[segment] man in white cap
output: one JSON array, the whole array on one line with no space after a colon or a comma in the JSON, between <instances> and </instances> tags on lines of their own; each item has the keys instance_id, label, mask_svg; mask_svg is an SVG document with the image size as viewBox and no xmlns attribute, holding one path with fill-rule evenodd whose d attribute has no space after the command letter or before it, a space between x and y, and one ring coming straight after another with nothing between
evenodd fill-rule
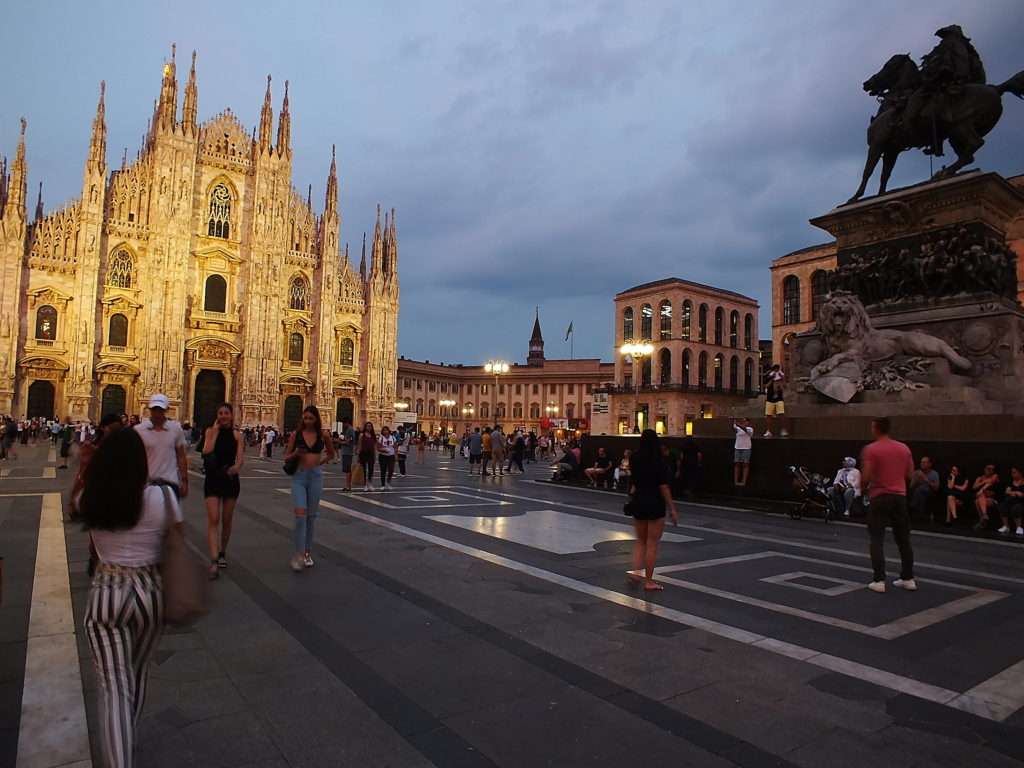
<instances>
[{"instance_id":1,"label":"man in white cap","mask_svg":"<svg viewBox=\"0 0 1024 768\"><path fill-rule=\"evenodd\" d=\"M149 418L145 419L135 427L146 448L150 482L173 486L179 499L185 497L188 492L187 440L180 424L176 421L168 419L166 414L169 404L168 397L160 392L151 396L149 403Z\"/></svg>"}]
</instances>

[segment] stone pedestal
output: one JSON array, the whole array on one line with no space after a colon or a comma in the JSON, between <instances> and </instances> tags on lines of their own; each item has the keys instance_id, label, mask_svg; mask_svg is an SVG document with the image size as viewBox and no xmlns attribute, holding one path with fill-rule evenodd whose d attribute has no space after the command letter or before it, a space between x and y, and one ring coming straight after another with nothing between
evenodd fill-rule
<instances>
[{"instance_id":1,"label":"stone pedestal","mask_svg":"<svg viewBox=\"0 0 1024 768\"><path fill-rule=\"evenodd\" d=\"M1007 226L1024 210L1024 193L997 174L974 171L937 182L930 182L838 208L810 222L836 236L839 269L832 276L832 296L820 313L817 329L798 335L793 343L786 403L789 414L795 417L1024 415L1024 311L1017 299L1015 260L1006 243ZM845 359L852 349L854 360Z\"/></svg>"}]
</instances>

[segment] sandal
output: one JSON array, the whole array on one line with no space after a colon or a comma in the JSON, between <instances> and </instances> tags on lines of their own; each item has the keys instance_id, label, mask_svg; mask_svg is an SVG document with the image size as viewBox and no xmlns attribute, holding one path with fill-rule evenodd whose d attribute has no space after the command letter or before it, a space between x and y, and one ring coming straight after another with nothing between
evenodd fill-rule
<instances>
[{"instance_id":1,"label":"sandal","mask_svg":"<svg viewBox=\"0 0 1024 768\"><path fill-rule=\"evenodd\" d=\"M219 579L219 570L218 565L216 560L211 560L211 564L208 571L208 579L211 581Z\"/></svg>"},{"instance_id":2,"label":"sandal","mask_svg":"<svg viewBox=\"0 0 1024 768\"><path fill-rule=\"evenodd\" d=\"M657 591L663 591L664 589L663 585L653 581L644 583L644 590L652 592Z\"/></svg>"},{"instance_id":3,"label":"sandal","mask_svg":"<svg viewBox=\"0 0 1024 768\"><path fill-rule=\"evenodd\" d=\"M228 565L225 554L222 550L218 556L215 562L216 562L217 567L222 569L227 568Z\"/></svg>"}]
</instances>

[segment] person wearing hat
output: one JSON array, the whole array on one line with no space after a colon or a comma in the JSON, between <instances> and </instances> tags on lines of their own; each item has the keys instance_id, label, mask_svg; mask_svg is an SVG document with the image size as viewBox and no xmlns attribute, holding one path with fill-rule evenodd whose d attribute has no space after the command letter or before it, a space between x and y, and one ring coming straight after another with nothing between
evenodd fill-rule
<instances>
[{"instance_id":1,"label":"person wearing hat","mask_svg":"<svg viewBox=\"0 0 1024 768\"><path fill-rule=\"evenodd\" d=\"M849 517L851 509L856 499L862 495L861 472L856 468L857 462L854 457L845 457L843 461L843 467L838 470L832 487L830 491L836 511L841 512L844 517Z\"/></svg>"},{"instance_id":2,"label":"person wearing hat","mask_svg":"<svg viewBox=\"0 0 1024 768\"><path fill-rule=\"evenodd\" d=\"M135 427L143 441L146 449L149 472L149 480L151 484L166 485L173 487L179 499L185 497L188 492L187 440L179 422L167 418L169 400L165 394L158 393L151 396L149 403L149 418L143 420Z\"/></svg>"}]
</instances>

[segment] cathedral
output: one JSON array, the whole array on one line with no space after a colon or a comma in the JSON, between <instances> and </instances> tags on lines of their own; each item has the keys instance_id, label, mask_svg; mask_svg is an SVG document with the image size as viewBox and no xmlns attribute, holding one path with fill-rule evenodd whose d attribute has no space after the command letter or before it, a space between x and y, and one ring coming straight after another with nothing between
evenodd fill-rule
<instances>
[{"instance_id":1,"label":"cathedral","mask_svg":"<svg viewBox=\"0 0 1024 768\"><path fill-rule=\"evenodd\" d=\"M23 118L14 161L0 163L0 414L96 420L107 412L143 413L150 393L165 392L178 419L206 425L224 400L235 404L237 424L293 426L306 403L319 406L326 426L344 417L389 424L394 414L399 296L395 211L382 217L379 205L368 261L366 234L357 268L341 248L336 164L332 147L323 212L315 214L311 200L292 187L291 123L287 81L274 135L270 76L257 127L250 134L229 109L200 125L194 52L179 114L174 50L164 67L159 95L137 159L108 172L103 83L89 141L80 197L61 209L43 214L41 197L31 221L27 214L26 122Z\"/></svg>"}]
</instances>

